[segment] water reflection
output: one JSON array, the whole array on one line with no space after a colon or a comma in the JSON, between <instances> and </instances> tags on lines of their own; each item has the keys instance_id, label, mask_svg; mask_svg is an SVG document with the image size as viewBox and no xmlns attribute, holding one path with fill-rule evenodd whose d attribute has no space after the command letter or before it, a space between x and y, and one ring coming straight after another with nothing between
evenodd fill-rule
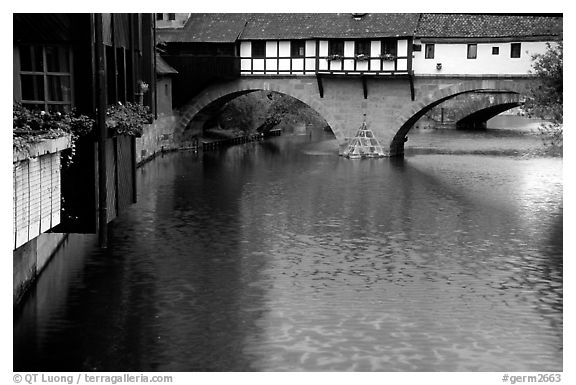
<instances>
[{"instance_id":1,"label":"water reflection","mask_svg":"<svg viewBox=\"0 0 576 385\"><path fill-rule=\"evenodd\" d=\"M521 144L502 143L500 156L444 154L439 146L433 155L413 152L402 160L351 161L338 157L336 141L318 135L285 137L206 154L178 153L159 158L140 169L139 203L111 226L112 249L106 253L90 248L60 257L62 270L51 264L20 314L15 316L14 369L18 370L247 371L322 370L391 371L545 371L562 370L562 160L538 157L510 157L507 148L522 147L523 136L508 138ZM498 146L492 139L475 146ZM425 142L427 133L412 140Z\"/></svg>"}]
</instances>

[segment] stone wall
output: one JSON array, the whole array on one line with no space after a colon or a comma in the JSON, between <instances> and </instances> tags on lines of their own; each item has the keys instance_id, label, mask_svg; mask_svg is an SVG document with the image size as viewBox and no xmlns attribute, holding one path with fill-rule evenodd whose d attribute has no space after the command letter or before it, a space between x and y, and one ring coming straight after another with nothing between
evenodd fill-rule
<instances>
[{"instance_id":1,"label":"stone wall","mask_svg":"<svg viewBox=\"0 0 576 385\"><path fill-rule=\"evenodd\" d=\"M142 137L136 139L136 161L138 165L145 161L152 158L162 151L168 151L176 149L180 147L180 143L179 138L175 138L174 133L174 129L179 117L179 116L175 114L173 115L161 115L151 124L144 127Z\"/></svg>"},{"instance_id":2,"label":"stone wall","mask_svg":"<svg viewBox=\"0 0 576 385\"><path fill-rule=\"evenodd\" d=\"M37 278L50 259L57 251L66 238L68 234L56 233L44 233L35 238L13 251L13 305L17 305Z\"/></svg>"}]
</instances>

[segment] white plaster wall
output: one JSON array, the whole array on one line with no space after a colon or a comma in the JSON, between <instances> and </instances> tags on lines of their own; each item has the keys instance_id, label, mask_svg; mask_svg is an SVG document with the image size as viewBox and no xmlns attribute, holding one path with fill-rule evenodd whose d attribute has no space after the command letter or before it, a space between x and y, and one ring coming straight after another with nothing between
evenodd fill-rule
<instances>
[{"instance_id":1,"label":"white plaster wall","mask_svg":"<svg viewBox=\"0 0 576 385\"><path fill-rule=\"evenodd\" d=\"M316 66L316 60L314 59L305 59L306 65L306 70L309 71L314 71ZM325 63L325 60L321 59L319 61L321 64L324 60Z\"/></svg>"},{"instance_id":2,"label":"white plaster wall","mask_svg":"<svg viewBox=\"0 0 576 385\"><path fill-rule=\"evenodd\" d=\"M295 58L297 59L292 59L292 70L295 71L303 71L304 69L304 59L302 58Z\"/></svg>"},{"instance_id":3,"label":"white plaster wall","mask_svg":"<svg viewBox=\"0 0 576 385\"><path fill-rule=\"evenodd\" d=\"M407 56L408 52L408 40L404 39L400 39L397 43L397 56Z\"/></svg>"},{"instance_id":4,"label":"white plaster wall","mask_svg":"<svg viewBox=\"0 0 576 385\"><path fill-rule=\"evenodd\" d=\"M279 70L288 71L290 70L290 63L291 59L279 59Z\"/></svg>"},{"instance_id":5,"label":"white plaster wall","mask_svg":"<svg viewBox=\"0 0 576 385\"><path fill-rule=\"evenodd\" d=\"M320 57L324 57L328 56L328 41L326 40L320 40L319 43L319 55Z\"/></svg>"},{"instance_id":6,"label":"white plaster wall","mask_svg":"<svg viewBox=\"0 0 576 385\"><path fill-rule=\"evenodd\" d=\"M315 56L316 54L316 41L314 40L307 40L305 44L305 48L306 56Z\"/></svg>"},{"instance_id":7,"label":"white plaster wall","mask_svg":"<svg viewBox=\"0 0 576 385\"><path fill-rule=\"evenodd\" d=\"M266 59L266 71L275 71L277 70L277 66L278 64L277 59Z\"/></svg>"},{"instance_id":8,"label":"white plaster wall","mask_svg":"<svg viewBox=\"0 0 576 385\"><path fill-rule=\"evenodd\" d=\"M282 57L289 57L290 55L290 41L280 41L279 44L279 56Z\"/></svg>"},{"instance_id":9,"label":"white plaster wall","mask_svg":"<svg viewBox=\"0 0 576 385\"><path fill-rule=\"evenodd\" d=\"M371 45L370 54L371 57L379 57L381 52L381 41L377 40L375 41L371 41Z\"/></svg>"},{"instance_id":10,"label":"white plaster wall","mask_svg":"<svg viewBox=\"0 0 576 385\"><path fill-rule=\"evenodd\" d=\"M251 60L249 59L241 59L241 70L244 71L250 71L251 69Z\"/></svg>"},{"instance_id":11,"label":"white plaster wall","mask_svg":"<svg viewBox=\"0 0 576 385\"><path fill-rule=\"evenodd\" d=\"M344 56L347 57L354 57L354 41L345 41L344 44Z\"/></svg>"},{"instance_id":12,"label":"white plaster wall","mask_svg":"<svg viewBox=\"0 0 576 385\"><path fill-rule=\"evenodd\" d=\"M250 57L251 55L251 42L247 41L242 41L240 44L240 56L243 57Z\"/></svg>"},{"instance_id":13,"label":"white plaster wall","mask_svg":"<svg viewBox=\"0 0 576 385\"><path fill-rule=\"evenodd\" d=\"M277 57L278 55L278 46L277 41L266 41L266 57Z\"/></svg>"},{"instance_id":14,"label":"white plaster wall","mask_svg":"<svg viewBox=\"0 0 576 385\"><path fill-rule=\"evenodd\" d=\"M527 74L531 67L531 55L545 52L546 48L546 42L521 42L521 54L520 58L510 58L511 42L505 43L498 42L494 43L477 43L477 59L467 59L467 43L435 44L435 54L433 59L425 59L425 44L422 44L422 51L418 52L414 52L413 67L415 74L445 74L449 75L456 74ZM499 47L499 55L492 55L492 47ZM437 63L442 63L442 69L437 71L436 67Z\"/></svg>"}]
</instances>

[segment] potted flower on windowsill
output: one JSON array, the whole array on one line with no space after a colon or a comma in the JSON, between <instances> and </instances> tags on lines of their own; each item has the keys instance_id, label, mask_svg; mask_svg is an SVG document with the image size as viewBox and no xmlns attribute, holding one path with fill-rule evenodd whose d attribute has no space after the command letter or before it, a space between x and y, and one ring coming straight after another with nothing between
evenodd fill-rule
<instances>
[{"instance_id":1,"label":"potted flower on windowsill","mask_svg":"<svg viewBox=\"0 0 576 385\"><path fill-rule=\"evenodd\" d=\"M369 58L369 56L365 54L360 54L356 55L356 60L359 61L367 61Z\"/></svg>"},{"instance_id":2,"label":"potted flower on windowsill","mask_svg":"<svg viewBox=\"0 0 576 385\"><path fill-rule=\"evenodd\" d=\"M106 113L106 125L111 131L112 135L125 135L137 137L142 137L143 127L146 124L150 124L152 120L152 116L149 111L149 107L136 103L128 102L124 104L119 102L108 107Z\"/></svg>"},{"instance_id":3,"label":"potted flower on windowsill","mask_svg":"<svg viewBox=\"0 0 576 385\"><path fill-rule=\"evenodd\" d=\"M328 62L333 61L338 61L342 60L342 56L338 54L333 54L328 56L327 55L326 59Z\"/></svg>"},{"instance_id":4,"label":"potted flower on windowsill","mask_svg":"<svg viewBox=\"0 0 576 385\"><path fill-rule=\"evenodd\" d=\"M85 115L77 114L75 110L68 112L52 112L35 110L31 110L16 102L13 106L13 151L14 159L22 160L31 157L41 155L47 152L55 152L63 150L67 148L72 148L72 156L74 152L74 143L79 137L87 135L92 131L94 124L94 120Z\"/></svg>"},{"instance_id":5,"label":"potted flower on windowsill","mask_svg":"<svg viewBox=\"0 0 576 385\"><path fill-rule=\"evenodd\" d=\"M381 54L380 57L385 61L394 61L396 58L396 56L389 53L385 53L387 54Z\"/></svg>"}]
</instances>

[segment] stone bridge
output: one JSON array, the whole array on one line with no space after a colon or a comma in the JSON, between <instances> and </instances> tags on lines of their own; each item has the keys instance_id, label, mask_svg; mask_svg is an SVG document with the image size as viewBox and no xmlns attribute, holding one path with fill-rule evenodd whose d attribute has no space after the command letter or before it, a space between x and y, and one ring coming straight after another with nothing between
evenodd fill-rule
<instances>
[{"instance_id":1,"label":"stone bridge","mask_svg":"<svg viewBox=\"0 0 576 385\"><path fill-rule=\"evenodd\" d=\"M323 117L331 128L339 143L341 152L359 128L365 113L367 125L374 133L391 156L403 154L405 138L416 121L433 108L457 96L463 112L472 114L488 108L492 113L499 109L503 111L517 105L531 81L531 77L524 75L516 75L512 77L444 76L414 76L411 83L410 78L386 77L371 78L367 77L323 77L321 89L316 76L248 76L233 80L212 84L190 100L181 111L181 118L177 124L175 135L182 135L186 129L199 129L226 103L241 95L256 91L273 91L296 98L308 105ZM471 96L482 92L490 92L494 94L511 94L518 95L512 104L508 98L495 98L489 107Z\"/></svg>"},{"instance_id":2,"label":"stone bridge","mask_svg":"<svg viewBox=\"0 0 576 385\"><path fill-rule=\"evenodd\" d=\"M426 115L427 120L432 123L434 128L486 129L486 121L502 112L514 107L522 105L524 101L524 97L519 94L506 91L479 91L477 92L468 93L458 95L446 101L431 109Z\"/></svg>"}]
</instances>

